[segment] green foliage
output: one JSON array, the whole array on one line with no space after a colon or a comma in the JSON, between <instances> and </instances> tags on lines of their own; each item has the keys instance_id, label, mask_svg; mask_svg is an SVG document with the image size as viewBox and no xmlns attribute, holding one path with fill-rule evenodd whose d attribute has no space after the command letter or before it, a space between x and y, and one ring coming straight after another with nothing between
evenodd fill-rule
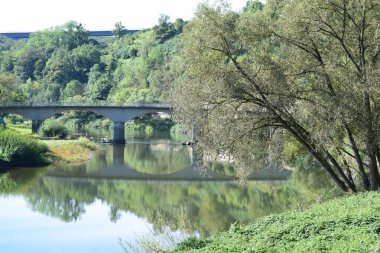
<instances>
[{"instance_id":1,"label":"green foliage","mask_svg":"<svg viewBox=\"0 0 380 253\"><path fill-rule=\"evenodd\" d=\"M128 122L126 126L132 129L132 128L136 130L143 130L148 127L153 131L155 132L164 133L168 133L172 130L171 129L175 124L171 119L164 115L164 116L157 114L146 114L146 115L139 117L135 118L132 122Z\"/></svg>"},{"instance_id":2,"label":"green foliage","mask_svg":"<svg viewBox=\"0 0 380 253\"><path fill-rule=\"evenodd\" d=\"M79 23L71 21L63 25L32 33L28 41L18 43L10 47L4 40L4 50L0 52L0 70L18 78L14 85L17 96L8 96L7 99L11 101L47 102L68 101L88 101L105 100L124 103L131 102L143 102L168 101L176 78L182 73L180 69L181 60L177 55L180 42L179 37L185 24L184 20L179 19L172 23L164 16L155 28L144 30L135 34L122 36L123 30L121 23L116 24L116 37L101 41L89 39L87 30ZM70 83L74 80L78 81L83 85L80 89L78 83ZM2 44L0 39L0 49Z\"/></svg>"},{"instance_id":3,"label":"green foliage","mask_svg":"<svg viewBox=\"0 0 380 253\"><path fill-rule=\"evenodd\" d=\"M237 225L233 225L228 231L221 233L205 242L204 240L192 239L184 242L184 246L180 245L172 252L365 252L378 246L380 226L378 222L380 215L378 211L380 207L380 192L372 192L334 200L321 204L315 206L310 209L303 212L291 212L278 215L273 215L262 218L248 225L243 226Z\"/></svg>"},{"instance_id":4,"label":"green foliage","mask_svg":"<svg viewBox=\"0 0 380 253\"><path fill-rule=\"evenodd\" d=\"M95 64L91 69L88 75L88 89L87 94L90 99L95 100L106 100L111 89L113 82L109 80L108 74L104 72L99 64Z\"/></svg>"},{"instance_id":5,"label":"green foliage","mask_svg":"<svg viewBox=\"0 0 380 253\"><path fill-rule=\"evenodd\" d=\"M364 6L360 0L346 1L337 0L331 1L318 0L312 1L284 1L270 0L264 6L257 1L248 2L246 13L236 13L223 1L213 6L206 4L200 5L196 13L196 18L186 26L182 41L183 74L175 87L173 98L177 122L197 128L199 135L197 148L210 156L229 155L238 163L243 175L255 170L254 166L256 158L252 151L256 147L267 147L269 159L273 160L284 154L294 161L289 151L300 152L300 148L286 144L290 136L312 156L332 178L342 191L373 190L380 188L379 162L380 92L379 86L380 60L380 48L368 41L379 41L378 25L380 18L380 7L375 0L369 0ZM363 161L367 161L370 166L365 166ZM203 113L206 107L209 112Z\"/></svg>"},{"instance_id":6,"label":"green foliage","mask_svg":"<svg viewBox=\"0 0 380 253\"><path fill-rule=\"evenodd\" d=\"M44 137L53 137L57 138L62 139L66 138L68 135L68 129L66 128L62 122L56 119L46 119L42 125L39 130L39 134Z\"/></svg>"},{"instance_id":7,"label":"green foliage","mask_svg":"<svg viewBox=\"0 0 380 253\"><path fill-rule=\"evenodd\" d=\"M177 246L175 251L179 252L184 251L198 249L204 248L207 244L211 242L211 240L207 239L200 239L195 237L192 237L188 238Z\"/></svg>"},{"instance_id":8,"label":"green foliage","mask_svg":"<svg viewBox=\"0 0 380 253\"><path fill-rule=\"evenodd\" d=\"M150 103L154 102L154 98L150 89L129 88L123 88L119 90L118 90L117 94L113 96L113 101L115 102L128 103L142 103L147 102L145 103Z\"/></svg>"},{"instance_id":9,"label":"green foliage","mask_svg":"<svg viewBox=\"0 0 380 253\"><path fill-rule=\"evenodd\" d=\"M43 72L46 64L50 57L51 57L52 51L51 49L41 48L29 47L31 48L25 48L15 61L14 66L14 72L17 77L23 82L29 79L34 80L41 78L44 74Z\"/></svg>"},{"instance_id":10,"label":"green foliage","mask_svg":"<svg viewBox=\"0 0 380 253\"><path fill-rule=\"evenodd\" d=\"M15 43L16 42L11 39L5 36L1 35L0 36L0 52L10 50L13 46Z\"/></svg>"},{"instance_id":11,"label":"green foliage","mask_svg":"<svg viewBox=\"0 0 380 253\"><path fill-rule=\"evenodd\" d=\"M85 44L89 42L88 31L84 29L83 25L74 21L69 21L63 25L44 30L38 32L32 33L27 43L27 47L41 48L56 48L63 47L69 50L71 50L81 45Z\"/></svg>"},{"instance_id":12,"label":"green foliage","mask_svg":"<svg viewBox=\"0 0 380 253\"><path fill-rule=\"evenodd\" d=\"M297 161L300 157L302 158L306 156L307 152L301 144L294 139L292 138L286 138L284 141L281 157L285 162L287 164L290 166L295 166Z\"/></svg>"},{"instance_id":13,"label":"green foliage","mask_svg":"<svg viewBox=\"0 0 380 253\"><path fill-rule=\"evenodd\" d=\"M212 162L208 162L206 166L210 170L219 174L225 175L228 176L236 176L236 173L237 169L231 164L227 162L224 162L214 161Z\"/></svg>"},{"instance_id":14,"label":"green foliage","mask_svg":"<svg viewBox=\"0 0 380 253\"><path fill-rule=\"evenodd\" d=\"M190 140L192 138L192 134L191 130L185 127L180 124L175 124L175 125L171 127L170 132L171 136L176 136L176 135L184 137L186 140Z\"/></svg>"},{"instance_id":15,"label":"green foliage","mask_svg":"<svg viewBox=\"0 0 380 253\"><path fill-rule=\"evenodd\" d=\"M89 111L68 111L58 118L60 122L64 122L64 125L69 128L87 127L94 128L110 128L112 122L108 119L100 115L93 113ZM85 100L75 100L75 99L80 97L74 97L68 101L73 102L82 102Z\"/></svg>"},{"instance_id":16,"label":"green foliage","mask_svg":"<svg viewBox=\"0 0 380 253\"><path fill-rule=\"evenodd\" d=\"M10 51L0 52L0 71L3 72L12 72L14 69L14 56L12 52Z\"/></svg>"},{"instance_id":17,"label":"green foliage","mask_svg":"<svg viewBox=\"0 0 380 253\"><path fill-rule=\"evenodd\" d=\"M71 78L74 74L74 66L71 64L70 59L70 53L67 48L62 47L57 49L56 49L46 64L45 70L46 74L46 79L50 81L51 82L55 82L63 85L76 78Z\"/></svg>"},{"instance_id":18,"label":"green foliage","mask_svg":"<svg viewBox=\"0 0 380 253\"><path fill-rule=\"evenodd\" d=\"M161 14L158 20L158 25L157 25L153 28L155 32L156 36L157 39L162 43L167 40L182 32L183 27L185 23L182 19L177 19L174 24L170 22L170 18L168 15L162 14Z\"/></svg>"},{"instance_id":19,"label":"green foliage","mask_svg":"<svg viewBox=\"0 0 380 253\"><path fill-rule=\"evenodd\" d=\"M0 73L0 103L3 102L7 102L22 101L23 97L21 93L20 95L20 90L17 84L17 81L15 76L11 74L7 73Z\"/></svg>"},{"instance_id":20,"label":"green foliage","mask_svg":"<svg viewBox=\"0 0 380 253\"><path fill-rule=\"evenodd\" d=\"M21 135L16 132L9 130L0 130L0 166L5 166L9 167L18 166L33 166L42 165L46 163L45 159L48 149L46 145L41 144L36 140L29 136Z\"/></svg>"},{"instance_id":21,"label":"green foliage","mask_svg":"<svg viewBox=\"0 0 380 253\"><path fill-rule=\"evenodd\" d=\"M114 30L113 28L112 32L117 38L121 38L123 35L123 31L125 28L124 24L123 26L121 22L116 22L114 26Z\"/></svg>"},{"instance_id":22,"label":"green foliage","mask_svg":"<svg viewBox=\"0 0 380 253\"><path fill-rule=\"evenodd\" d=\"M63 96L64 100L69 100L76 96L81 95L83 92L83 85L77 80L73 80L68 83L63 91Z\"/></svg>"},{"instance_id":23,"label":"green foliage","mask_svg":"<svg viewBox=\"0 0 380 253\"><path fill-rule=\"evenodd\" d=\"M254 13L260 11L264 8L264 4L259 0L248 0L245 7L243 9L244 12L250 12Z\"/></svg>"},{"instance_id":24,"label":"green foliage","mask_svg":"<svg viewBox=\"0 0 380 253\"><path fill-rule=\"evenodd\" d=\"M76 79L82 83L87 83L88 79L88 74L90 70L95 64L99 64L101 60L101 52L99 47L95 45L91 44L85 44L75 48L70 52L69 61L72 66L73 66L74 70L73 74L72 79Z\"/></svg>"}]
</instances>

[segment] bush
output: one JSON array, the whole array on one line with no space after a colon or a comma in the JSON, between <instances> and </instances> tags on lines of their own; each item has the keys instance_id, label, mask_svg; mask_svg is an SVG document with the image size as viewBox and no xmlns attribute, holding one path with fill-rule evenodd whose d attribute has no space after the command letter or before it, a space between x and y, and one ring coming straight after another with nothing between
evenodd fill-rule
<instances>
[{"instance_id":1,"label":"bush","mask_svg":"<svg viewBox=\"0 0 380 253\"><path fill-rule=\"evenodd\" d=\"M45 157L48 151L49 151L47 145L41 144L36 140L31 137L19 134L10 130L0 130L0 166L14 167L15 166L33 166L42 165L46 163Z\"/></svg>"},{"instance_id":2,"label":"bush","mask_svg":"<svg viewBox=\"0 0 380 253\"><path fill-rule=\"evenodd\" d=\"M44 137L55 137L61 139L63 139L67 137L68 135L68 131L67 127L65 127L63 123L55 119L47 119L39 130L39 134Z\"/></svg>"},{"instance_id":3,"label":"bush","mask_svg":"<svg viewBox=\"0 0 380 253\"><path fill-rule=\"evenodd\" d=\"M316 205L308 210L301 212L289 212L260 218L248 225L232 225L230 229L215 236L207 240L192 238L179 244L172 252L272 252L379 252L380 216L380 191L377 192L368 192L346 197L336 199L320 204Z\"/></svg>"}]
</instances>

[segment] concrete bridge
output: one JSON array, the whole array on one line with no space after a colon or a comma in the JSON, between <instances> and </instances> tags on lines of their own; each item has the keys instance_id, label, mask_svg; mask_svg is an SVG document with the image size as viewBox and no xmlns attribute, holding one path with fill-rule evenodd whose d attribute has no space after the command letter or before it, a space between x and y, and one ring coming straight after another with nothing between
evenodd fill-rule
<instances>
[{"instance_id":1,"label":"concrete bridge","mask_svg":"<svg viewBox=\"0 0 380 253\"><path fill-rule=\"evenodd\" d=\"M29 104L23 103L11 103L0 105L0 113L8 113L21 115L23 117L32 121L32 132L36 133L43 122L45 120L50 117L60 113L72 110L90 111L103 116L109 119L113 122L114 129L113 134L113 143L125 143L125 122L136 117L149 113L155 113L162 112L172 114L172 107L168 104L115 104L109 103L87 104L86 103L80 104L79 103L73 104L50 104L39 104L33 103Z\"/></svg>"}]
</instances>

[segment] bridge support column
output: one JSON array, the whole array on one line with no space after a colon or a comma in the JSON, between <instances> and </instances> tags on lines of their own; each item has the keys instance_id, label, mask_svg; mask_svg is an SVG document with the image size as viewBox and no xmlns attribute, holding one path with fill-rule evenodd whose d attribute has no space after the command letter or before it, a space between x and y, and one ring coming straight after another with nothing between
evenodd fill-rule
<instances>
[{"instance_id":1,"label":"bridge support column","mask_svg":"<svg viewBox=\"0 0 380 253\"><path fill-rule=\"evenodd\" d=\"M113 142L117 144L124 144L126 140L125 139L125 122L114 122L113 125L114 125L113 134Z\"/></svg>"},{"instance_id":2,"label":"bridge support column","mask_svg":"<svg viewBox=\"0 0 380 253\"><path fill-rule=\"evenodd\" d=\"M38 133L38 130L41 126L43 122L42 120L32 120L32 133Z\"/></svg>"}]
</instances>

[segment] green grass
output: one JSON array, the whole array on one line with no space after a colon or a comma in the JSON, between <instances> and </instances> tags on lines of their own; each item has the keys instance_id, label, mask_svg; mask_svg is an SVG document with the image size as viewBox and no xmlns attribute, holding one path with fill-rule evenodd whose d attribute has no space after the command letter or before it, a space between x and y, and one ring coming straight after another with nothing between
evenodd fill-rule
<instances>
[{"instance_id":1,"label":"green grass","mask_svg":"<svg viewBox=\"0 0 380 253\"><path fill-rule=\"evenodd\" d=\"M380 192L372 192L362 193L352 196L339 198L317 205L303 212L290 212L277 215L273 215L258 219L257 221L245 226L234 225L227 231L221 233L211 238L205 239L190 238L177 246L172 252L271 252L380 252Z\"/></svg>"},{"instance_id":2,"label":"green grass","mask_svg":"<svg viewBox=\"0 0 380 253\"><path fill-rule=\"evenodd\" d=\"M87 160L91 157L92 151L96 150L96 144L93 142L85 138L81 138L78 140L58 140L54 139L46 140L39 140L39 134L32 134L31 130L31 126L24 123L22 124L14 124L8 123L7 128L11 131L18 134L20 136L24 136L24 139L30 142L37 142L42 145L47 146L50 152L48 152L49 155L45 156L47 162L52 163L74 163L81 162ZM0 165L1 163L1 156L0 158Z\"/></svg>"},{"instance_id":3,"label":"green grass","mask_svg":"<svg viewBox=\"0 0 380 253\"><path fill-rule=\"evenodd\" d=\"M21 134L26 135L32 135L34 137L38 137L38 134L32 134L32 127L30 125L22 124L12 124L8 123L7 126L7 128L18 132Z\"/></svg>"},{"instance_id":4,"label":"green grass","mask_svg":"<svg viewBox=\"0 0 380 253\"><path fill-rule=\"evenodd\" d=\"M49 150L47 146L39 142L34 138L30 136L21 134L13 130L9 129L0 129L0 167L32 166L42 165L46 164L46 157Z\"/></svg>"}]
</instances>

